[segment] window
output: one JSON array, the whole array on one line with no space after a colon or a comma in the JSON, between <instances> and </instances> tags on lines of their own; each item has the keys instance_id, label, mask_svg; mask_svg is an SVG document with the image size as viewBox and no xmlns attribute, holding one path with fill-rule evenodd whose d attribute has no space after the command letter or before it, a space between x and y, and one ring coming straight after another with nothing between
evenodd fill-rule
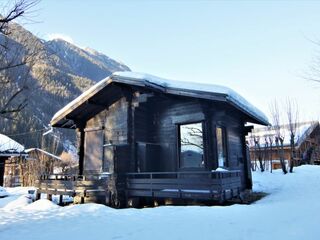
<instances>
[{"instance_id":1,"label":"window","mask_svg":"<svg viewBox=\"0 0 320 240\"><path fill-rule=\"evenodd\" d=\"M180 168L204 168L204 162L203 139L203 131L202 122L197 122L199 123L195 123L179 125L179 137L180 147L179 151L180 157Z\"/></svg>"},{"instance_id":2,"label":"window","mask_svg":"<svg viewBox=\"0 0 320 240\"><path fill-rule=\"evenodd\" d=\"M217 147L218 163L218 167L227 167L227 156L226 139L226 132L224 127L217 127L216 129Z\"/></svg>"}]
</instances>

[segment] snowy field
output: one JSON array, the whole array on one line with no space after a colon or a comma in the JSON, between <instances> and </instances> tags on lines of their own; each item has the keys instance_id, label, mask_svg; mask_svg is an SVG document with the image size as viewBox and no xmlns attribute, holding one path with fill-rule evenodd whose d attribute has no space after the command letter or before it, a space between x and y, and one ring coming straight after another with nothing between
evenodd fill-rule
<instances>
[{"instance_id":1,"label":"snowy field","mask_svg":"<svg viewBox=\"0 0 320 240\"><path fill-rule=\"evenodd\" d=\"M242 205L202 207L197 206L181 207L172 206L142 209L129 209L115 210L102 205L94 204L74 205L66 207L60 207L46 200L41 200L30 204L30 200L25 196L27 188L17 188L7 189L10 195L5 198L0 198L0 240L33 240L44 239L48 240L65 239L102 239L150 239L154 240L159 239L243 239L247 240L280 239L301 240L320 239L320 167L314 166L303 166L295 169L295 173L284 175L279 171L272 173L254 173L254 190L269 193L265 198L250 205Z\"/></svg>"}]
</instances>

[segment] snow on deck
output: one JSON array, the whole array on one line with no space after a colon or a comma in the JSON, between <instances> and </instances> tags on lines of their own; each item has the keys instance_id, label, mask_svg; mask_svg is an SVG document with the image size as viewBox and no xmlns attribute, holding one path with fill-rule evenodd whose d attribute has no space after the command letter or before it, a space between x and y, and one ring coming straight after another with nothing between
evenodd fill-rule
<instances>
[{"instance_id":1,"label":"snow on deck","mask_svg":"<svg viewBox=\"0 0 320 240\"><path fill-rule=\"evenodd\" d=\"M197 92L201 96L205 98L205 94L209 94L220 95L225 97L227 101L235 105L243 111L259 121L264 124L269 124L268 119L264 113L263 113L240 95L228 87L217 85L191 82L187 82L171 80L166 79L154 76L149 74L133 72L128 71L126 72L115 72L109 77L102 80L90 88L68 104L56 113L53 117L51 122L54 122L65 117L69 113L105 87L113 81L120 82L124 79L126 80L130 79L130 84L134 85L137 84L145 86L152 84L157 86L161 88L165 91L174 90L178 90L192 92Z\"/></svg>"},{"instance_id":2,"label":"snow on deck","mask_svg":"<svg viewBox=\"0 0 320 240\"><path fill-rule=\"evenodd\" d=\"M42 239L53 240L59 238L85 240L90 239L94 240L106 239L143 240L182 239L187 240L191 239L254 240L284 239L297 240L318 240L320 233L319 223L320 203L320 166L303 166L294 169L294 173L283 175L281 171L267 172L253 172L254 191L263 191L270 194L252 205L214 206L210 207L192 206L171 206L141 209L124 209L118 210L97 204L74 205L66 207L58 207L47 200L42 200L26 205L27 200L17 196L11 201L16 201L17 205L14 209L11 203L9 209L2 202L10 203L6 198L0 199L0 240L38 240ZM19 194L11 189L7 189L9 193Z\"/></svg>"},{"instance_id":3,"label":"snow on deck","mask_svg":"<svg viewBox=\"0 0 320 240\"><path fill-rule=\"evenodd\" d=\"M0 134L0 154L3 153L19 153L24 151L24 147L20 144L15 141L7 136L2 134Z\"/></svg>"}]
</instances>

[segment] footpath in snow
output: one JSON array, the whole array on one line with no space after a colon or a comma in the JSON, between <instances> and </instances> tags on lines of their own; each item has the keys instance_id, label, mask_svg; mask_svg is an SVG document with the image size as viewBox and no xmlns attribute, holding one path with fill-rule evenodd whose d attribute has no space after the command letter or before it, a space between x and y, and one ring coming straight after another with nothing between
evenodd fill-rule
<instances>
[{"instance_id":1,"label":"footpath in snow","mask_svg":"<svg viewBox=\"0 0 320 240\"><path fill-rule=\"evenodd\" d=\"M295 173L284 175L279 171L262 173L258 172L253 172L254 186L254 191L262 191L270 194L251 205L214 206L210 207L190 206L169 206L141 209L124 209L118 210L97 204L74 205L65 207L60 207L45 199L32 203L26 195L27 188L18 188L6 189L11 196L4 198L0 198L0 240L30 240L83 239L126 239L148 240L167 239L232 239L259 240L270 239L274 240L281 239L299 240L320 239L320 229L319 225L320 219L320 166L302 166L294 169Z\"/></svg>"}]
</instances>

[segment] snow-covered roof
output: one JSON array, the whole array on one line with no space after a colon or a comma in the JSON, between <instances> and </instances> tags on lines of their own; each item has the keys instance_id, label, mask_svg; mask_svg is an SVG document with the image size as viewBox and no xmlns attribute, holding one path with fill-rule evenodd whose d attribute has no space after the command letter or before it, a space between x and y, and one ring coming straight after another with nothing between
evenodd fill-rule
<instances>
[{"instance_id":1,"label":"snow-covered roof","mask_svg":"<svg viewBox=\"0 0 320 240\"><path fill-rule=\"evenodd\" d=\"M65 117L71 112L89 99L112 82L116 82L124 84L156 89L165 93L170 94L186 96L227 102L234 106L255 120L257 123L267 125L269 124L267 117L258 109L237 93L230 88L218 85L199 83L170 80L143 73L131 72L116 72L96 84L68 104L54 115L51 121L51 125L53 125Z\"/></svg>"},{"instance_id":2,"label":"snow-covered roof","mask_svg":"<svg viewBox=\"0 0 320 240\"><path fill-rule=\"evenodd\" d=\"M56 159L58 160L62 160L61 158L57 156L42 149L36 148L28 148L30 149L26 149L25 152L29 154L30 152L37 151L41 152L46 155Z\"/></svg>"},{"instance_id":3,"label":"snow-covered roof","mask_svg":"<svg viewBox=\"0 0 320 240\"><path fill-rule=\"evenodd\" d=\"M0 155L3 156L12 156L13 154L17 154L24 153L24 147L20 144L15 141L7 136L6 135L0 134Z\"/></svg>"},{"instance_id":4,"label":"snow-covered roof","mask_svg":"<svg viewBox=\"0 0 320 240\"><path fill-rule=\"evenodd\" d=\"M291 134L290 129L288 124L286 125L282 125L278 128L273 126L258 128L253 129L252 132L249 137L249 145L250 147L254 147L254 137L256 137L260 138L260 146L263 147L265 146L265 137L275 137L277 136L277 132L280 131L280 136L285 138L284 139L283 145L286 146L290 146L290 139ZM297 123L297 126L295 134L295 144L298 148L302 142L303 143L307 137L311 134L316 127L319 126L319 122L315 121L315 122L310 121L312 122L305 122ZM275 144L274 139L273 140L273 144Z\"/></svg>"}]
</instances>

